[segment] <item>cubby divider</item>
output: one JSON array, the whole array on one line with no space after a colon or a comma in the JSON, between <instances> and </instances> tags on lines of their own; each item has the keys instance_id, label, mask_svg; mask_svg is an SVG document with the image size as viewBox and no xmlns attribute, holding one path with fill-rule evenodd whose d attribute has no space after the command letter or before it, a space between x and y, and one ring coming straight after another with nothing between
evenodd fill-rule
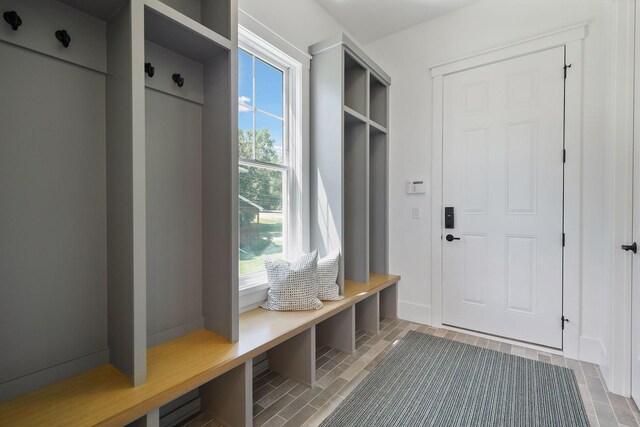
<instances>
[{"instance_id":1,"label":"cubby divider","mask_svg":"<svg viewBox=\"0 0 640 427\"><path fill-rule=\"evenodd\" d=\"M380 329L380 311L379 294L378 292L355 304L355 326L356 330L361 330L375 334L379 333Z\"/></svg>"},{"instance_id":2,"label":"cubby divider","mask_svg":"<svg viewBox=\"0 0 640 427\"><path fill-rule=\"evenodd\" d=\"M202 406L202 411L220 424L228 426L239 426L252 427L252 410L253 404L252 399L253 393L252 389L253 383L253 367L252 358L200 387L200 391Z\"/></svg>"},{"instance_id":3,"label":"cubby divider","mask_svg":"<svg viewBox=\"0 0 640 427\"><path fill-rule=\"evenodd\" d=\"M311 327L267 351L267 355L269 362L269 367L274 371L310 387L315 386L316 361L315 357L316 349L316 331L314 327Z\"/></svg>"},{"instance_id":4,"label":"cubby divider","mask_svg":"<svg viewBox=\"0 0 640 427\"><path fill-rule=\"evenodd\" d=\"M349 306L349 307L327 319L315 325L317 346L327 346L343 352L351 353L355 352L355 306Z\"/></svg>"},{"instance_id":5,"label":"cubby divider","mask_svg":"<svg viewBox=\"0 0 640 427\"><path fill-rule=\"evenodd\" d=\"M397 311L398 301L398 285L399 284L395 283L379 292L380 304L380 318L383 319L385 318L390 319L397 319L398 315L398 309Z\"/></svg>"}]
</instances>

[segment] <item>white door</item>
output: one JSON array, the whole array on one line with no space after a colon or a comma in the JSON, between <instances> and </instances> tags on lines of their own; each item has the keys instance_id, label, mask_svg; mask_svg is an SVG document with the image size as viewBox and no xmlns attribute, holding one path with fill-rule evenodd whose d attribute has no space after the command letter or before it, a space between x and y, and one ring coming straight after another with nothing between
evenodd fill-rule
<instances>
[{"instance_id":1,"label":"white door","mask_svg":"<svg viewBox=\"0 0 640 427\"><path fill-rule=\"evenodd\" d=\"M454 207L454 228L450 229L443 222L443 324L556 348L562 348L563 190L564 64L564 47L560 47L445 76L444 81L443 166L443 207Z\"/></svg>"},{"instance_id":2,"label":"white door","mask_svg":"<svg viewBox=\"0 0 640 427\"><path fill-rule=\"evenodd\" d=\"M637 405L640 405L640 255L637 244L640 240L640 173L636 173L640 170L640 142L637 137L634 138L633 209L633 215L632 219L633 229L633 242L626 242L622 249L627 250L633 255L632 268L632 298L631 352L632 363L631 368L631 395ZM640 117L634 118L636 129L640 129ZM640 99L636 99L636 104L640 107Z\"/></svg>"},{"instance_id":3,"label":"white door","mask_svg":"<svg viewBox=\"0 0 640 427\"><path fill-rule=\"evenodd\" d=\"M632 233L632 242L625 242L623 249L631 249L632 257L632 279L631 340L631 395L636 404L640 406L640 256L636 242L640 242L640 30L640 8L636 7L636 23L635 48L636 56L635 61L634 132L634 147L633 172L633 182Z\"/></svg>"}]
</instances>

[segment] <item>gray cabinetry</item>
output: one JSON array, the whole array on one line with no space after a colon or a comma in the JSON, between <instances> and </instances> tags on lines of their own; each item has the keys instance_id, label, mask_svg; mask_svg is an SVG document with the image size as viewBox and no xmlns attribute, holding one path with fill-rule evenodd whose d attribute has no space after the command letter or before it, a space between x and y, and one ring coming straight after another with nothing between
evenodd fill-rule
<instances>
[{"instance_id":1,"label":"gray cabinetry","mask_svg":"<svg viewBox=\"0 0 640 427\"><path fill-rule=\"evenodd\" d=\"M343 289L344 279L368 283L370 273L388 274L388 102L390 79L354 42L344 35L311 46L309 51L312 56L311 83L311 246L319 249L322 255L337 247L342 253L339 283Z\"/></svg>"}]
</instances>

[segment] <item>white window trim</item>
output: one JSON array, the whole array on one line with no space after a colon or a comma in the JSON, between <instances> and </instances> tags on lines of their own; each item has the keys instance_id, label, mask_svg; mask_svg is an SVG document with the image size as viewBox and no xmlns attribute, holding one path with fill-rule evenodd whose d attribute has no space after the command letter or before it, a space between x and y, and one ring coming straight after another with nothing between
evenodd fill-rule
<instances>
[{"instance_id":1,"label":"white window trim","mask_svg":"<svg viewBox=\"0 0 640 427\"><path fill-rule=\"evenodd\" d=\"M301 147L303 131L302 126L302 64L245 28L239 25L238 32L239 48L243 49L270 64L284 71L285 75L285 103L284 120L288 125L283 140L287 171L287 184L288 191L284 192L283 201L286 229L286 240L284 258L288 257L303 250L303 237L300 232L303 228L301 222L302 185L302 164ZM258 306L266 297L268 286L265 272L240 277L239 283L240 309L244 311ZM256 165L270 167L265 165L255 161ZM283 170L275 165L274 169Z\"/></svg>"}]
</instances>

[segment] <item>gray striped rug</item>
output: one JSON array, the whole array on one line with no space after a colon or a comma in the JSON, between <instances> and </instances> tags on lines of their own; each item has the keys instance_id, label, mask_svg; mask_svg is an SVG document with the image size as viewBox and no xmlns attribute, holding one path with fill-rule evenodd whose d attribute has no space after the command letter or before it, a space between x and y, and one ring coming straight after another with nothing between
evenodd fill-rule
<instances>
[{"instance_id":1,"label":"gray striped rug","mask_svg":"<svg viewBox=\"0 0 640 427\"><path fill-rule=\"evenodd\" d=\"M566 368L411 331L338 407L320 426L326 427L335 426L526 426L589 426L588 420L573 371Z\"/></svg>"}]
</instances>

